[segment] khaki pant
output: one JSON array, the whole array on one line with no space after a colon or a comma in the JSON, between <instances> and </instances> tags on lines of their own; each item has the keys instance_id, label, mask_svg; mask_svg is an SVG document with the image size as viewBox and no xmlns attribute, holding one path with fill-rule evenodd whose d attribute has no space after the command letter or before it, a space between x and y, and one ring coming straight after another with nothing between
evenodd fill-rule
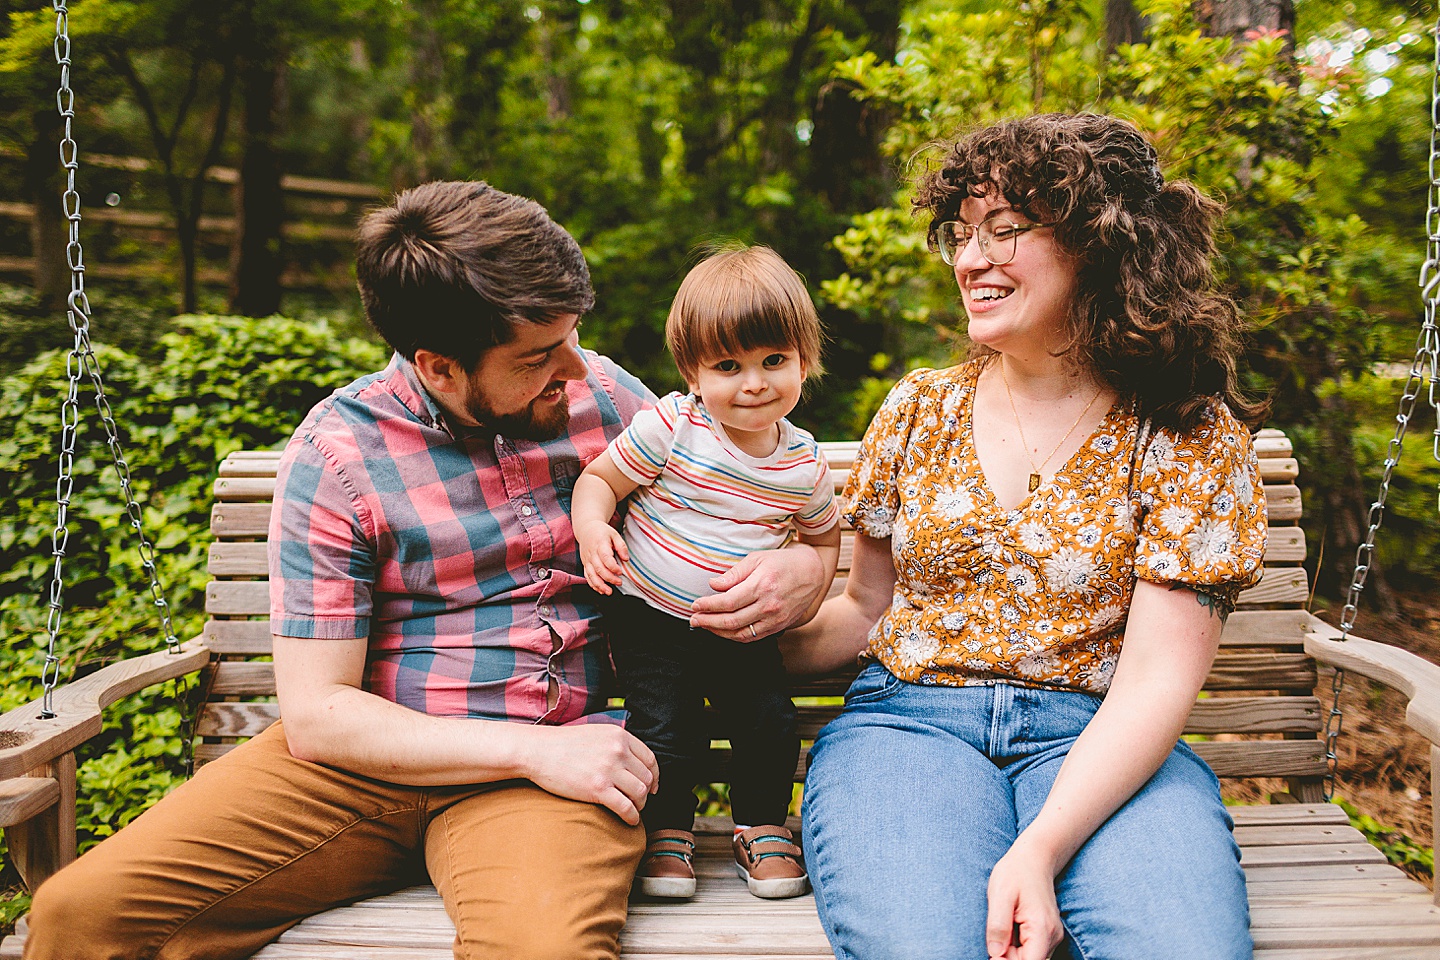
<instances>
[{"instance_id":1,"label":"khaki pant","mask_svg":"<svg viewBox=\"0 0 1440 960\"><path fill-rule=\"evenodd\" d=\"M147 812L46 882L35 894L24 956L29 960L117 960L127 958L204 960L247 957L310 914L431 878L457 928L456 958L585 960L616 957L631 879L644 846L643 829L628 826L603 807L557 797L523 781L491 787L407 788L363 778L292 758L279 724L210 765Z\"/></svg>"}]
</instances>

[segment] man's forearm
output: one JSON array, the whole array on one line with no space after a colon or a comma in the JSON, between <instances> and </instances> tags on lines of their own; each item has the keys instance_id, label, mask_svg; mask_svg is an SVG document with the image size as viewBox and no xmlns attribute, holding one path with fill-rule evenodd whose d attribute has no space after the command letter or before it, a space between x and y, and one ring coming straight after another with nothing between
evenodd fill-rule
<instances>
[{"instance_id":1,"label":"man's forearm","mask_svg":"<svg viewBox=\"0 0 1440 960\"><path fill-rule=\"evenodd\" d=\"M527 725L477 719L429 716L350 686L337 684L308 706L289 705L283 714L289 750L298 758L394 783L416 786L432 786L487 782L529 777L526 744Z\"/></svg>"}]
</instances>

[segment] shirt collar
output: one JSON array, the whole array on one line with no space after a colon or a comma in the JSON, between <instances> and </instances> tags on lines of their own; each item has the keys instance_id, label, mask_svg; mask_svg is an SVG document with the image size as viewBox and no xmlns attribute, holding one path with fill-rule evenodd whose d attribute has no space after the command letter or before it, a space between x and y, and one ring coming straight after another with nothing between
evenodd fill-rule
<instances>
[{"instance_id":1,"label":"shirt collar","mask_svg":"<svg viewBox=\"0 0 1440 960\"><path fill-rule=\"evenodd\" d=\"M395 396L417 420L429 427L442 430L455 439L459 433L449 422L443 410L425 388L412 364L396 352L385 370L385 378Z\"/></svg>"}]
</instances>

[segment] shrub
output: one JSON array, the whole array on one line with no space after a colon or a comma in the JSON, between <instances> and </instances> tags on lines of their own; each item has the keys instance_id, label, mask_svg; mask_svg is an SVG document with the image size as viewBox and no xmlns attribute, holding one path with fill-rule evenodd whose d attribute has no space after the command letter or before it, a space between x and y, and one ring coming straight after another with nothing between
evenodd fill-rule
<instances>
[{"instance_id":1,"label":"shrub","mask_svg":"<svg viewBox=\"0 0 1440 960\"><path fill-rule=\"evenodd\" d=\"M383 350L363 340L338 338L329 326L276 318L177 317L159 343L159 359L147 360L116 349L97 350L147 534L153 543L178 637L194 636L202 625L211 490L219 460L236 449L276 447L284 442L308 409L335 388L384 364ZM9 679L0 694L0 709L9 710L37 697L47 642L45 601L50 577L61 403L66 386L66 353L52 350L0 381L0 416L9 427L0 445L0 630L8 641L0 651L0 668ZM62 683L90 665L160 649L164 644L88 382L83 383L65 572L65 610L57 643ZM109 709L102 734L79 750L78 825L82 851L130 821L184 777L179 731L184 703L172 684L126 698Z\"/></svg>"}]
</instances>

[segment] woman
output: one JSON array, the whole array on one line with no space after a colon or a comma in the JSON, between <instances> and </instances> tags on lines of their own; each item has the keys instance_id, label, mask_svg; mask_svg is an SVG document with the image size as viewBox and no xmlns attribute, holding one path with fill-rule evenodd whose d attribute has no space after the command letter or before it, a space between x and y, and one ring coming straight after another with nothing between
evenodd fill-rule
<instances>
[{"instance_id":1,"label":"woman","mask_svg":"<svg viewBox=\"0 0 1440 960\"><path fill-rule=\"evenodd\" d=\"M894 388L868 429L847 487L847 515L858 531L848 588L786 642L791 673L834 670L861 654L865 664L839 717L820 732L813 750L804 803L805 849L822 921L839 958L1046 958L1063 939L1076 959L1225 960L1252 956L1244 881L1215 776L1179 739L1237 593L1260 575L1267 520L1246 420L1259 412L1237 392L1234 365L1240 321L1232 303L1212 292L1212 231L1221 209L1186 182L1165 182L1151 146L1127 123L1105 117L1049 115L1002 123L959 140L919 186L916 205L931 213L930 242L954 271L979 358L951 369L915 371Z\"/></svg>"}]
</instances>

